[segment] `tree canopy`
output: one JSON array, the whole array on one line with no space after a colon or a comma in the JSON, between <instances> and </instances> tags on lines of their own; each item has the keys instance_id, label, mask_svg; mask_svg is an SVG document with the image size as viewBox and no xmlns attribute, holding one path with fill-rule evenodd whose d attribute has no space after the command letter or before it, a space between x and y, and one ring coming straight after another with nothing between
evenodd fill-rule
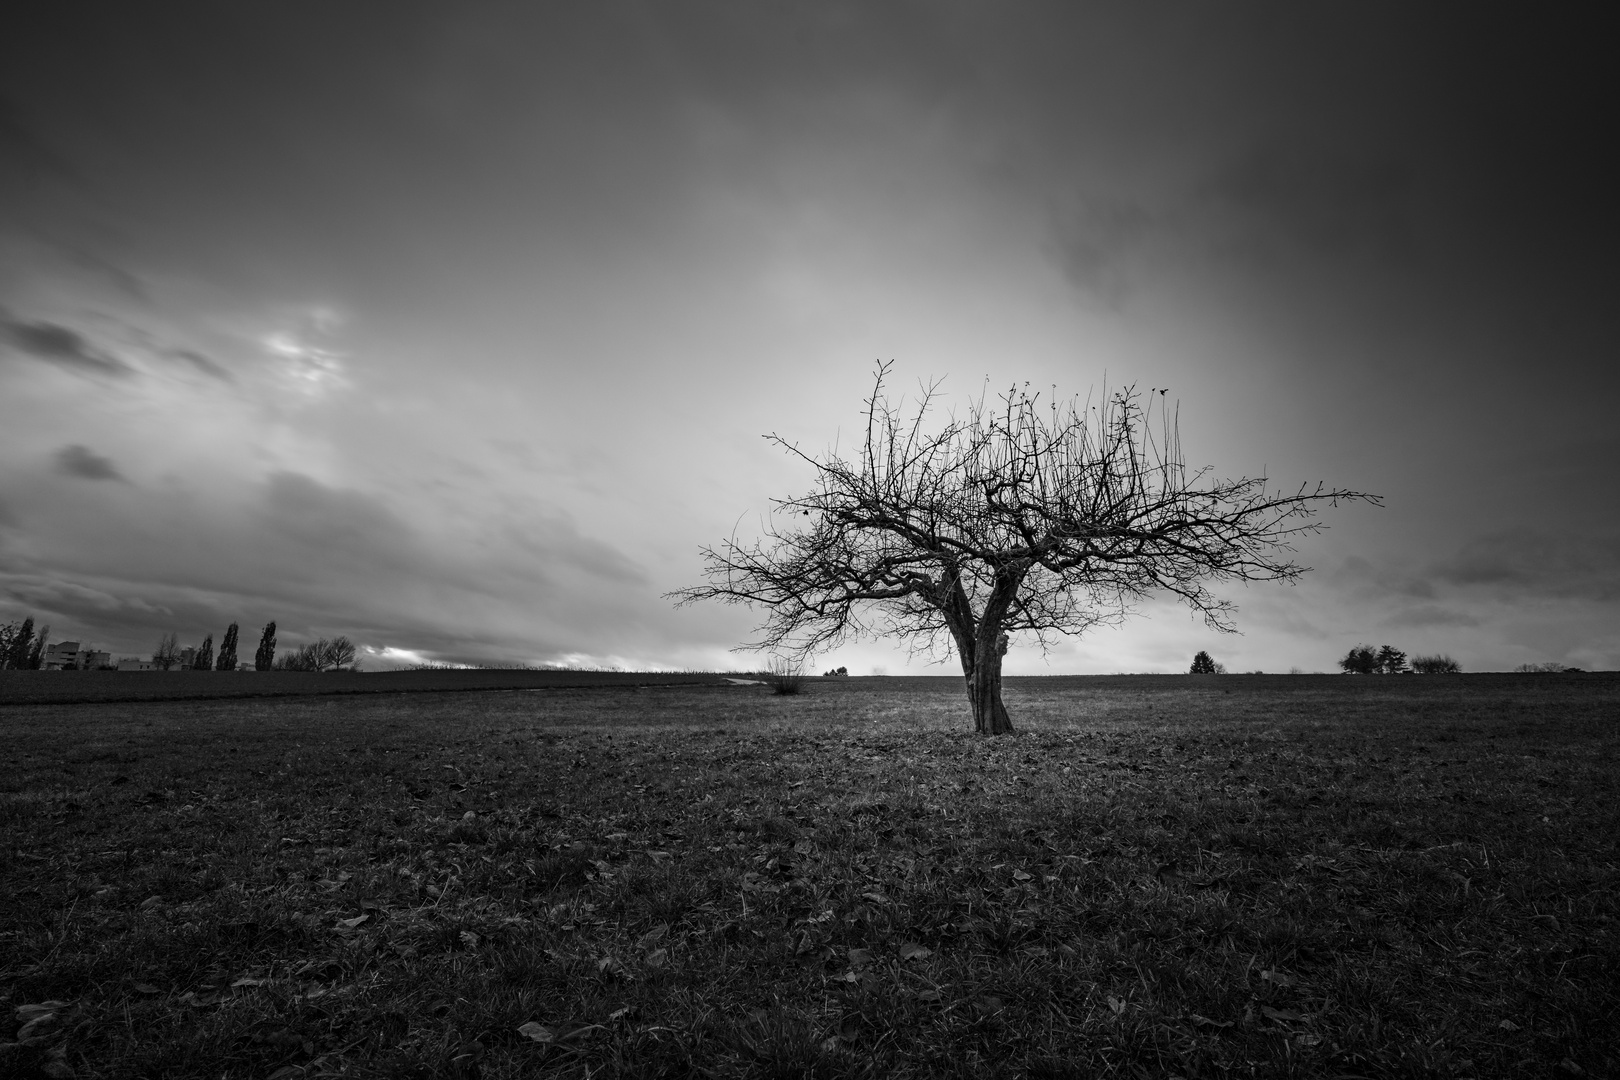
<instances>
[{"instance_id":1,"label":"tree canopy","mask_svg":"<svg viewBox=\"0 0 1620 1080\"><path fill-rule=\"evenodd\" d=\"M1289 493L1269 490L1267 478L1216 479L1209 469L1189 471L1161 390L1144 394L1130 388L1090 401L1049 402L1018 388L939 417L938 383L927 386L911 411L887 397L883 364L865 408L865 434L854 457L809 454L774 433L766 439L811 467L816 485L801 497L777 500L758 540L732 538L702 552L706 582L671 594L681 605L709 599L759 606L765 613L754 647L804 658L852 637L895 636L919 652L954 646L961 661L978 730L998 734L1012 729L1000 695L1001 664L1011 633L1029 633L1044 650L1055 635L1075 634L1121 618L1141 599L1160 592L1177 596L1218 630L1232 631L1233 605L1210 590L1210 582L1293 580L1306 570L1288 557L1293 539L1320 529L1314 512L1342 500L1377 497L1318 484Z\"/></svg>"}]
</instances>

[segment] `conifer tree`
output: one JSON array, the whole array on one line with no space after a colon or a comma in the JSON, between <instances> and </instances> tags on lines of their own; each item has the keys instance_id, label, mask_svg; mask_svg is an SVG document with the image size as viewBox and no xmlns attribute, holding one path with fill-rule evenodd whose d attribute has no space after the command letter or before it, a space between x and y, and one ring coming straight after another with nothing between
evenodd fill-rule
<instances>
[{"instance_id":1,"label":"conifer tree","mask_svg":"<svg viewBox=\"0 0 1620 1080\"><path fill-rule=\"evenodd\" d=\"M1215 674L1217 670L1215 662L1207 651L1200 650L1194 657L1190 674Z\"/></svg>"},{"instance_id":2,"label":"conifer tree","mask_svg":"<svg viewBox=\"0 0 1620 1080\"><path fill-rule=\"evenodd\" d=\"M209 671L213 669L214 651L213 636L210 634L205 636L203 643L196 651L193 662L193 670Z\"/></svg>"}]
</instances>

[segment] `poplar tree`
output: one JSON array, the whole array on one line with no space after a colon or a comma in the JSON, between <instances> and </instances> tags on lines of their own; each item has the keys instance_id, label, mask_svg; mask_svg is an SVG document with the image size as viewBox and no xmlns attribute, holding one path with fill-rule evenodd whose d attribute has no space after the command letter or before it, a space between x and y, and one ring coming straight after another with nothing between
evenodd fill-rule
<instances>
[{"instance_id":1,"label":"poplar tree","mask_svg":"<svg viewBox=\"0 0 1620 1080\"><path fill-rule=\"evenodd\" d=\"M274 667L276 659L276 623L272 620L263 629L260 642L255 655L255 671L270 671Z\"/></svg>"},{"instance_id":2,"label":"poplar tree","mask_svg":"<svg viewBox=\"0 0 1620 1080\"><path fill-rule=\"evenodd\" d=\"M207 671L213 669L214 651L213 636L210 634L205 636L203 643L197 650L193 662L193 670Z\"/></svg>"},{"instance_id":3,"label":"poplar tree","mask_svg":"<svg viewBox=\"0 0 1620 1080\"><path fill-rule=\"evenodd\" d=\"M221 642L215 668L221 671L235 671L238 663L237 651L238 647L238 624L233 622L228 627Z\"/></svg>"}]
</instances>

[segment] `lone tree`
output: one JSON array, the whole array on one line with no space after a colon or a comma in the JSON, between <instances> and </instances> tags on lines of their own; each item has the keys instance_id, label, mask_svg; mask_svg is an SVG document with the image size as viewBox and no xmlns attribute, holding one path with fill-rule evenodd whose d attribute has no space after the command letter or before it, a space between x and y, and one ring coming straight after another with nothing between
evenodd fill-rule
<instances>
[{"instance_id":1,"label":"lone tree","mask_svg":"<svg viewBox=\"0 0 1620 1080\"><path fill-rule=\"evenodd\" d=\"M228 627L221 642L215 668L220 671L235 671L238 663L238 638L239 628L237 623L233 622Z\"/></svg>"},{"instance_id":2,"label":"lone tree","mask_svg":"<svg viewBox=\"0 0 1620 1080\"><path fill-rule=\"evenodd\" d=\"M1217 674L1217 665L1213 659L1207 651L1200 650L1195 656L1192 663L1190 674Z\"/></svg>"},{"instance_id":3,"label":"lone tree","mask_svg":"<svg viewBox=\"0 0 1620 1080\"><path fill-rule=\"evenodd\" d=\"M319 660L319 670L341 670L352 667L355 662L357 649L347 636L339 635L330 640L322 639L318 642Z\"/></svg>"},{"instance_id":4,"label":"lone tree","mask_svg":"<svg viewBox=\"0 0 1620 1080\"><path fill-rule=\"evenodd\" d=\"M912 415L884 394L890 364L880 364L865 410L866 432L855 461L831 451L818 459L773 433L765 438L811 466L817 486L804 496L775 503L761 540L730 539L702 551L706 583L669 594L681 605L711 599L765 608L758 639L745 647L804 657L852 637L898 636L918 653L955 645L978 732L993 735L1013 730L1001 693L1002 658L1011 632L1030 631L1044 652L1055 634L1075 634L1125 617L1133 603L1161 590L1179 597L1216 629L1232 631L1233 605L1209 592L1205 582L1293 580L1307 570L1286 558L1293 538L1320 530L1312 517L1320 505L1376 496L1317 485L1289 494L1268 491L1266 478L1214 479L1209 470L1187 471L1174 424L1153 399L1129 388L1091 406L1076 399L1039 408L1036 397L1014 389L990 404L984 397L932 427L939 383L926 387Z\"/></svg>"},{"instance_id":5,"label":"lone tree","mask_svg":"<svg viewBox=\"0 0 1620 1080\"><path fill-rule=\"evenodd\" d=\"M213 636L209 634L195 652L192 666L193 670L209 671L213 669L214 659L214 649Z\"/></svg>"},{"instance_id":6,"label":"lone tree","mask_svg":"<svg viewBox=\"0 0 1620 1080\"><path fill-rule=\"evenodd\" d=\"M152 655L152 663L159 669L167 671L179 664L182 658L182 652L178 644L177 635L171 632L162 636Z\"/></svg>"},{"instance_id":7,"label":"lone tree","mask_svg":"<svg viewBox=\"0 0 1620 1080\"><path fill-rule=\"evenodd\" d=\"M276 659L276 623L272 620L263 629L260 642L255 655L255 671L270 671L274 667Z\"/></svg>"}]
</instances>

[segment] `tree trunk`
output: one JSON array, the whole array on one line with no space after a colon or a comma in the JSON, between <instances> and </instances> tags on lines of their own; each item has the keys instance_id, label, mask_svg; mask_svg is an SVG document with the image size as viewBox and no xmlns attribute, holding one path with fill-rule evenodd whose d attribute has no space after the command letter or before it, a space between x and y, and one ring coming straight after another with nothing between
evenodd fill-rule
<instances>
[{"instance_id":1,"label":"tree trunk","mask_svg":"<svg viewBox=\"0 0 1620 1080\"><path fill-rule=\"evenodd\" d=\"M1001 696L1001 676L1002 656L1007 648L1006 634L980 635L974 640L972 652L962 651L962 662L977 733L998 735L1012 733L1014 729Z\"/></svg>"}]
</instances>

